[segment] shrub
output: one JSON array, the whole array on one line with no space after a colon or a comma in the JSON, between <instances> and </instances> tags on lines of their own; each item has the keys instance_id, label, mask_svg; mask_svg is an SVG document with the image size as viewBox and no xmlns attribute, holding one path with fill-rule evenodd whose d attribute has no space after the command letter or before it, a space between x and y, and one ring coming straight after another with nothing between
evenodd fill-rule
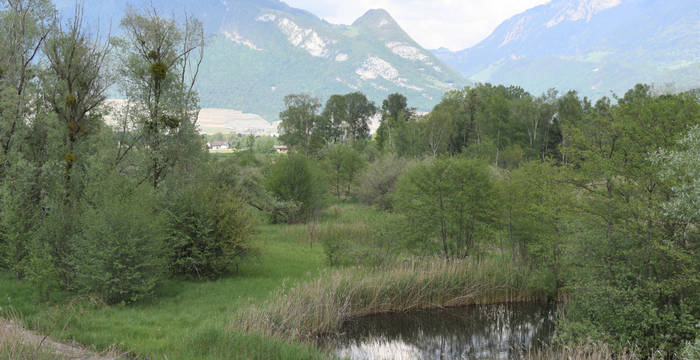
<instances>
[{"instance_id":1,"label":"shrub","mask_svg":"<svg viewBox=\"0 0 700 360\"><path fill-rule=\"evenodd\" d=\"M383 209L389 209L393 208L391 194L399 177L409 165L407 161L399 158L392 154L390 154L378 159L373 163L360 175L359 180L360 184L357 193L357 198L362 202L369 205L376 205Z\"/></svg>"},{"instance_id":2,"label":"shrub","mask_svg":"<svg viewBox=\"0 0 700 360\"><path fill-rule=\"evenodd\" d=\"M164 245L164 217L157 212L153 195L146 189L127 196L118 196L95 206L88 206L81 216L81 231L74 237L72 262L75 272L75 285L80 291L99 295L108 303L132 303L150 295L163 275L167 258Z\"/></svg>"},{"instance_id":3,"label":"shrub","mask_svg":"<svg viewBox=\"0 0 700 360\"><path fill-rule=\"evenodd\" d=\"M266 187L275 197L284 202L295 202L299 204L297 212L288 217L289 223L303 221L307 221L315 216L322 207L324 202L324 198L327 192L327 183L324 175L314 163L300 155L291 155L281 159L271 166L266 182Z\"/></svg>"},{"instance_id":4,"label":"shrub","mask_svg":"<svg viewBox=\"0 0 700 360\"><path fill-rule=\"evenodd\" d=\"M174 274L213 278L218 277L229 269L236 261L249 252L250 248L249 242L252 232L252 219L243 200L229 191L219 191L217 187L204 185L200 187L191 187L184 191L169 204L168 238L168 246L173 252L170 265L171 270Z\"/></svg>"}]
</instances>

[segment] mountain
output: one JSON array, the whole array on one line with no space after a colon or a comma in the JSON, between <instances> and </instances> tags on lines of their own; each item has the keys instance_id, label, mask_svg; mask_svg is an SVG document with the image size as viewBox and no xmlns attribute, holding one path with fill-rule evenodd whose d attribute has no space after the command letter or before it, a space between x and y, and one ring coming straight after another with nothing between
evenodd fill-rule
<instances>
[{"instance_id":1,"label":"mountain","mask_svg":"<svg viewBox=\"0 0 700 360\"><path fill-rule=\"evenodd\" d=\"M441 49L432 52L473 81L520 85L530 92L539 93L553 86L561 90L575 89L584 95L596 98L614 92L620 94L640 82L662 85L671 84L677 89L700 87L700 6L694 0L554 0L546 4L530 9L507 20L495 29L492 34L475 46L458 52Z\"/></svg>"},{"instance_id":2,"label":"mountain","mask_svg":"<svg viewBox=\"0 0 700 360\"><path fill-rule=\"evenodd\" d=\"M370 10L351 25L339 25L331 24L304 10L293 8L278 0L145 0L135 6L155 7L161 14L179 16L186 10L202 21L211 37L205 51L205 58L201 68L198 87L202 106L234 109L263 116L269 121L276 120L283 107L283 97L292 93L309 93L325 101L330 95L361 91L378 104L391 93L400 92L408 97L410 105L423 110L429 109L438 102L445 91L466 85L468 80L419 45L405 33L388 12L381 10ZM90 24L111 24L112 32L118 34L118 22L126 7L125 2L118 0L85 0L85 14ZM57 7L68 14L74 0L56 0Z\"/></svg>"}]
</instances>

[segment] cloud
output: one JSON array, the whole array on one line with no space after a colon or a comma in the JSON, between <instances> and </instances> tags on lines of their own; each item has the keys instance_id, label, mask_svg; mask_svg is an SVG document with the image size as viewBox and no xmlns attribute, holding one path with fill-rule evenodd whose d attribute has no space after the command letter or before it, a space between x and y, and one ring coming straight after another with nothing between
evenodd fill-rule
<instances>
[{"instance_id":1,"label":"cloud","mask_svg":"<svg viewBox=\"0 0 700 360\"><path fill-rule=\"evenodd\" d=\"M353 0L349 1L337 0L283 0L291 6L307 10L331 23L340 24L350 24L368 10L374 8L382 8L388 11L409 35L425 48L445 47L455 50L466 48L476 44L487 36L503 21L534 6L549 2L549 0Z\"/></svg>"}]
</instances>

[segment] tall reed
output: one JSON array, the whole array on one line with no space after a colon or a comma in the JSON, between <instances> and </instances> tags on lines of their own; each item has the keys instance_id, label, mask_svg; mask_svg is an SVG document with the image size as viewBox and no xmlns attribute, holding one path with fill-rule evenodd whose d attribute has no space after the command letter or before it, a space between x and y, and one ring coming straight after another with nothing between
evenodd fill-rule
<instances>
[{"instance_id":1,"label":"tall reed","mask_svg":"<svg viewBox=\"0 0 700 360\"><path fill-rule=\"evenodd\" d=\"M436 258L412 260L373 269L361 267L327 271L318 278L293 287L280 289L263 304L251 304L234 314L230 327L234 330L293 340L310 340L322 335L329 334L339 329L344 321L354 317L387 312L398 312L419 309L508 302L532 301L541 299L527 288L529 274L525 269L500 259L479 260L447 260Z\"/></svg>"}]
</instances>

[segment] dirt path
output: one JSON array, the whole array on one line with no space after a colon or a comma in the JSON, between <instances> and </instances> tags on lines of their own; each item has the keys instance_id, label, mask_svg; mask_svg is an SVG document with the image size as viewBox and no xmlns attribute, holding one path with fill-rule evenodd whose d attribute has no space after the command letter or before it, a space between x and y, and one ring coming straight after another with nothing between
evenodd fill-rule
<instances>
[{"instance_id":1,"label":"dirt path","mask_svg":"<svg viewBox=\"0 0 700 360\"><path fill-rule=\"evenodd\" d=\"M65 344L25 329L14 321L0 319L0 357L5 356L10 356L11 360L15 358L20 359L30 358L59 360L115 360L125 358L114 352L99 354L90 351L77 344Z\"/></svg>"}]
</instances>

